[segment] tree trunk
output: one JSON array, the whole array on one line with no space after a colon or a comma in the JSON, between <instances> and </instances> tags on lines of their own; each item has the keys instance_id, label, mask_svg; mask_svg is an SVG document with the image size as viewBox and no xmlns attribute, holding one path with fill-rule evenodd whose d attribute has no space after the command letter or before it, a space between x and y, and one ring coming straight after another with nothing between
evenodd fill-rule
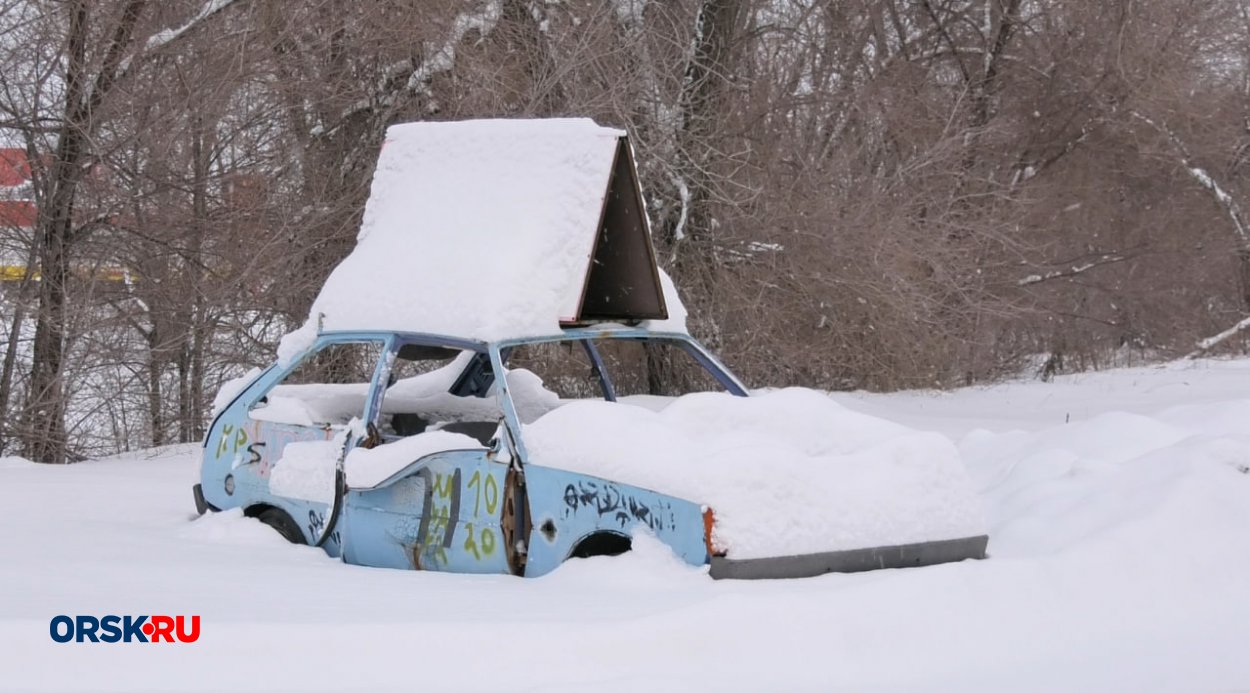
<instances>
[{"instance_id":1,"label":"tree trunk","mask_svg":"<svg viewBox=\"0 0 1250 693\"><path fill-rule=\"evenodd\" d=\"M25 455L34 461L57 464L66 463L65 396L62 382L66 296L66 281L68 277L68 260L66 244L73 204L57 194L59 205L46 215L53 218L46 222L42 213L39 233L41 248L41 277L32 360L32 370L25 416Z\"/></svg>"},{"instance_id":2,"label":"tree trunk","mask_svg":"<svg viewBox=\"0 0 1250 693\"><path fill-rule=\"evenodd\" d=\"M185 249L179 285L184 288L179 299L179 357L177 362L179 379L179 442L191 442L201 437L202 377L196 364L203 356L202 300L204 281L203 245L208 218L208 186L211 169L212 129L204 123L203 116L197 113L193 118L192 163L192 221L189 238Z\"/></svg>"},{"instance_id":3,"label":"tree trunk","mask_svg":"<svg viewBox=\"0 0 1250 693\"><path fill-rule=\"evenodd\" d=\"M681 127L677 135L677 184L681 210L677 219L670 219L660 230L661 238L674 248L674 274L680 276L688 286L697 281L706 297L713 293L715 271L711 243L712 220L710 211L711 191L715 185L711 172L717 150L711 141L721 129L723 98L729 87L729 76L733 74L733 39L742 9L741 0L706 0L699 5L691 54L678 103Z\"/></svg>"},{"instance_id":4,"label":"tree trunk","mask_svg":"<svg viewBox=\"0 0 1250 693\"><path fill-rule=\"evenodd\" d=\"M25 415L26 455L34 461L57 464L67 462L66 395L63 387L67 292L74 227L74 210L79 184L85 172L92 133L96 132L95 112L118 77L123 54L132 42L132 32L146 4L143 0L128 0L106 45L100 71L88 87L87 45L90 29L87 0L76 0L69 9L64 114L59 127L57 145L46 186L48 192L37 216L36 238L40 248L41 276L32 362L32 374Z\"/></svg>"},{"instance_id":5,"label":"tree trunk","mask_svg":"<svg viewBox=\"0 0 1250 693\"><path fill-rule=\"evenodd\" d=\"M155 327L146 335L149 348L148 355L148 381L147 386L149 423L151 430L151 445L158 446L165 444L164 431L165 425L162 406L163 398L161 379L164 364L160 356L161 350L159 344L161 338L159 330Z\"/></svg>"},{"instance_id":6,"label":"tree trunk","mask_svg":"<svg viewBox=\"0 0 1250 693\"><path fill-rule=\"evenodd\" d=\"M1243 310L1250 314L1250 248L1243 248L1237 251L1239 287Z\"/></svg>"},{"instance_id":7,"label":"tree trunk","mask_svg":"<svg viewBox=\"0 0 1250 693\"><path fill-rule=\"evenodd\" d=\"M190 391L189 396L194 408L190 426L182 431L182 442L193 442L201 440L205 436L204 409L204 381L206 376L204 366L205 349L214 328L207 318L208 312L201 294L197 292L193 316L193 331L190 356Z\"/></svg>"},{"instance_id":8,"label":"tree trunk","mask_svg":"<svg viewBox=\"0 0 1250 693\"><path fill-rule=\"evenodd\" d=\"M37 244L33 238L26 261L26 274L17 288L13 320L9 328L3 363L0 371L0 420L7 422L17 420L17 416L12 416L9 408L12 400L14 375L17 369L18 347L27 312L27 307L32 297L31 290L35 285L34 277L39 259ZM11 429L7 423L0 425L0 454L4 454L8 446Z\"/></svg>"}]
</instances>

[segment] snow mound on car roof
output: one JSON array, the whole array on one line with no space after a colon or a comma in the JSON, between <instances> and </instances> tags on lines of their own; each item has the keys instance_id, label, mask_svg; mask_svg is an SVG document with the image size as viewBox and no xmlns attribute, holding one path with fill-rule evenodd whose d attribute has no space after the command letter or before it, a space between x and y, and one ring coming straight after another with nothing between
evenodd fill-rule
<instances>
[{"instance_id":1,"label":"snow mound on car roof","mask_svg":"<svg viewBox=\"0 0 1250 693\"><path fill-rule=\"evenodd\" d=\"M524 427L523 437L532 463L587 474L661 492L713 507L716 519L715 542L733 558L754 558L894 545L987 534L983 511L954 444L939 434L920 432L848 409L811 390L794 388L746 398L716 392L682 396L659 412L620 403L582 401L566 405Z\"/></svg>"},{"instance_id":2,"label":"snow mound on car roof","mask_svg":"<svg viewBox=\"0 0 1250 693\"><path fill-rule=\"evenodd\" d=\"M619 138L625 132L599 126L589 119L548 119L408 123L388 128L354 251L331 273L310 312L310 325L320 320L320 330L374 330L426 332L486 340L558 333L560 319L575 315L588 266ZM660 274L669 320L652 322L651 328L685 332L685 314L671 281Z\"/></svg>"}]
</instances>

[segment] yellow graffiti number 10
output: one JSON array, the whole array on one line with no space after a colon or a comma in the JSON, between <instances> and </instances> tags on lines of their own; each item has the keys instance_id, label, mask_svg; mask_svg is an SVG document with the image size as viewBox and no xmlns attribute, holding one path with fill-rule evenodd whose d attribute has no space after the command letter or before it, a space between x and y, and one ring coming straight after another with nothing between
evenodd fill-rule
<instances>
[{"instance_id":1,"label":"yellow graffiti number 10","mask_svg":"<svg viewBox=\"0 0 1250 693\"><path fill-rule=\"evenodd\" d=\"M467 483L467 488L474 492L474 516L480 516L481 506L484 500L487 515L493 516L498 505L499 497L499 488L498 483L494 476L489 473L485 475L484 480L481 471L475 471Z\"/></svg>"}]
</instances>

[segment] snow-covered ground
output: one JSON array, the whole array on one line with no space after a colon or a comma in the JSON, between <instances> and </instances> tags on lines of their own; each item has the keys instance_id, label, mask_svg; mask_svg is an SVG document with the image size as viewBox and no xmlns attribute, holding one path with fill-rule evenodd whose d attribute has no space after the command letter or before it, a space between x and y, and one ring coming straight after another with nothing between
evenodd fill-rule
<instances>
[{"instance_id":1,"label":"snow-covered ground","mask_svg":"<svg viewBox=\"0 0 1250 693\"><path fill-rule=\"evenodd\" d=\"M991 527L990 559L928 568L772 582L715 582L642 539L631 555L571 562L547 577L531 580L392 571L342 565L311 548L290 546L265 526L230 512L195 520L189 490L197 475L196 447L172 448L60 468L0 459L0 664L0 690L450 690L513 691L632 690L1233 690L1250 684L1250 361L1209 361L1063 377L1053 383L1021 382L949 393L851 394L834 396L847 407L948 436L959 448L984 499ZM194 644L57 644L48 635L53 615L200 614L202 637Z\"/></svg>"}]
</instances>

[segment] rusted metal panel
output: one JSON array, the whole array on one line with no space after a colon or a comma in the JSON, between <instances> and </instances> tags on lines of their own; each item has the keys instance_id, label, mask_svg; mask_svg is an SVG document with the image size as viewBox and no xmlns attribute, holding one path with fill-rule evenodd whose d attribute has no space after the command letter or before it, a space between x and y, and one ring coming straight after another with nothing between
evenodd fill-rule
<instances>
[{"instance_id":1,"label":"rusted metal panel","mask_svg":"<svg viewBox=\"0 0 1250 693\"><path fill-rule=\"evenodd\" d=\"M515 575L525 575L528 553L528 540L531 528L531 521L524 474L519 465L511 465L505 477L504 492L504 507L501 519L501 530L504 540L503 545L510 572Z\"/></svg>"}]
</instances>

